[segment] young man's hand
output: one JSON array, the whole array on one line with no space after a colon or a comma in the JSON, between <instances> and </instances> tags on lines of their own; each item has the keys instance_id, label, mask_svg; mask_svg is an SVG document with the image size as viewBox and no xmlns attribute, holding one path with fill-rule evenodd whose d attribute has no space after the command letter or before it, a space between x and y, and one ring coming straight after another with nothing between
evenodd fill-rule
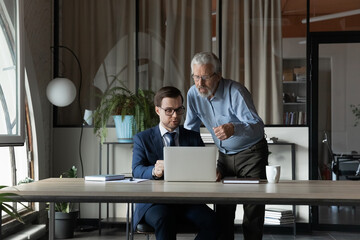
<instances>
[{"instance_id":1,"label":"young man's hand","mask_svg":"<svg viewBox=\"0 0 360 240\"><path fill-rule=\"evenodd\" d=\"M153 173L156 177L161 178L163 176L164 172L164 160L157 160L155 164L154 171Z\"/></svg>"}]
</instances>

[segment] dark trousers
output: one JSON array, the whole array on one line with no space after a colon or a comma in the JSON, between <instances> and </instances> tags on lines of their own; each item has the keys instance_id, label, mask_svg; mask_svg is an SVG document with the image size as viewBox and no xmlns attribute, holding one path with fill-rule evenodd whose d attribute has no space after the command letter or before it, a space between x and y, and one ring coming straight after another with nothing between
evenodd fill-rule
<instances>
[{"instance_id":1,"label":"dark trousers","mask_svg":"<svg viewBox=\"0 0 360 240\"><path fill-rule=\"evenodd\" d=\"M144 217L145 222L152 226L155 230L155 235L157 240L176 240L176 227L179 222L188 222L195 225L197 229L199 229L198 233L195 239L200 240L206 240L217 239L218 233L217 228L218 230L215 214L215 212L206 205L204 204L195 205L191 204L185 204L181 205L175 204L153 204L147 211Z\"/></svg>"},{"instance_id":2,"label":"dark trousers","mask_svg":"<svg viewBox=\"0 0 360 240\"><path fill-rule=\"evenodd\" d=\"M267 142L263 139L248 149L235 154L228 155L220 152L217 166L218 171L222 174L222 177L234 176L241 177L256 177L262 179L266 179L266 174L265 167L268 163L268 154L269 154ZM258 240L262 239L263 231L264 217L265 205L243 204L244 214L242 227L245 240ZM216 214L218 223L220 227L220 240L230 240L234 239L234 224L236 205L216 205Z\"/></svg>"}]
</instances>

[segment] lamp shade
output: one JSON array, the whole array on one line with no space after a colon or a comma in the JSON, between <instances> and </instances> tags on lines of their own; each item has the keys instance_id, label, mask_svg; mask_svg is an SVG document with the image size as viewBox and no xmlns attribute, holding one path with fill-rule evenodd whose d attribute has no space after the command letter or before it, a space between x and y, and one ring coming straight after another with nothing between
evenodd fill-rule
<instances>
[{"instance_id":1,"label":"lamp shade","mask_svg":"<svg viewBox=\"0 0 360 240\"><path fill-rule=\"evenodd\" d=\"M47 87L46 92L48 100L54 105L60 107L64 107L70 105L74 100L76 96L76 88L73 82L70 80L66 78L54 78L56 79L51 80Z\"/></svg>"}]
</instances>

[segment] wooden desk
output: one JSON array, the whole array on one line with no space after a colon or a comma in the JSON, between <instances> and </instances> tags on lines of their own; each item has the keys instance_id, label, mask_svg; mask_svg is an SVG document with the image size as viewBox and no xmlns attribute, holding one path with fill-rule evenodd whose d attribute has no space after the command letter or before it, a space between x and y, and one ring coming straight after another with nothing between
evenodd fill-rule
<instances>
[{"instance_id":1,"label":"wooden desk","mask_svg":"<svg viewBox=\"0 0 360 240\"><path fill-rule=\"evenodd\" d=\"M223 184L218 182L214 183L176 182L153 181L149 181L137 183L122 183L108 182L104 183L94 182L86 182L81 178L76 179L70 178L52 178L12 187L3 188L0 192L11 192L19 195L13 198L18 201L43 202L51 202L50 207L50 216L49 239L53 239L54 233L54 202L103 202L126 203L150 202L159 203L193 203L238 204L250 203L261 204L329 205L360 205L360 184L356 181L321 181L317 180L307 181L296 180L288 181L281 181L276 184L265 183L255 184Z\"/></svg>"}]
</instances>

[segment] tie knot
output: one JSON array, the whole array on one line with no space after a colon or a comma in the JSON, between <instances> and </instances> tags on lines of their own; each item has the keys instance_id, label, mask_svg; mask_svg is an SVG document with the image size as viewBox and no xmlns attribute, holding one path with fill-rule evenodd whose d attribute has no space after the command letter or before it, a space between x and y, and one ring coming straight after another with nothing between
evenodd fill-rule
<instances>
[{"instance_id":1,"label":"tie knot","mask_svg":"<svg viewBox=\"0 0 360 240\"><path fill-rule=\"evenodd\" d=\"M175 146L175 138L176 132L170 132L172 133L169 132L165 133L169 136L170 140L170 146Z\"/></svg>"}]
</instances>

